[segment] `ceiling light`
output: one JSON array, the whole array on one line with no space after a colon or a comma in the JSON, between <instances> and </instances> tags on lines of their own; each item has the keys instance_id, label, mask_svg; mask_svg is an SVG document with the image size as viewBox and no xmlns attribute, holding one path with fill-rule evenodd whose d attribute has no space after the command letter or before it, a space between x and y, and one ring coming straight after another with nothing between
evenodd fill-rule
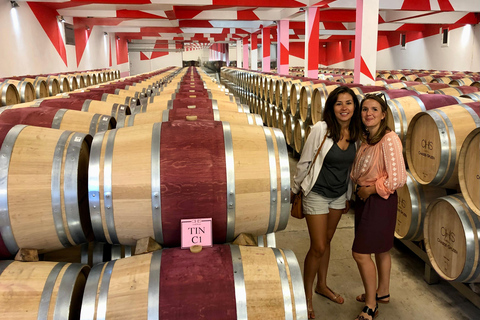
<instances>
[{"instance_id":1,"label":"ceiling light","mask_svg":"<svg viewBox=\"0 0 480 320\"><path fill-rule=\"evenodd\" d=\"M10 0L12 8L16 8L20 6L19 5L16 1L12 0L11 2Z\"/></svg>"}]
</instances>

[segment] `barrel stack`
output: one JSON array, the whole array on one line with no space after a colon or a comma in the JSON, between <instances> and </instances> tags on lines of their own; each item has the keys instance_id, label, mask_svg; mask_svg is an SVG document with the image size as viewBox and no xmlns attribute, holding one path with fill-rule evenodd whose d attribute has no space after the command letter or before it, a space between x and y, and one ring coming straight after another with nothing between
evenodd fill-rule
<instances>
[{"instance_id":1,"label":"barrel stack","mask_svg":"<svg viewBox=\"0 0 480 320\"><path fill-rule=\"evenodd\" d=\"M263 126L261 118L226 88L195 68L174 68L151 74L99 84L98 79L110 79L111 75L93 77L87 74L71 75L69 81L84 79L85 88L71 90L66 94L7 106L0 110L0 163L4 177L0 178L1 202L8 205L1 216L0 251L0 267L0 286L8 283L12 291L7 300L2 299L2 315L13 316L28 309L35 318L47 319L49 313L56 312L65 319L119 319L244 317L262 319L267 311L271 319L306 318L306 304L300 267L292 251L279 249L242 246L237 236L247 235L260 236L265 242L274 232L285 229L289 217L290 177L288 154L283 134L280 130ZM180 249L180 219L212 218L213 247L204 247L200 252ZM30 300L24 298L33 276L38 286ZM20 261L44 260L28 264L10 260L15 254Z\"/></svg>"}]
</instances>

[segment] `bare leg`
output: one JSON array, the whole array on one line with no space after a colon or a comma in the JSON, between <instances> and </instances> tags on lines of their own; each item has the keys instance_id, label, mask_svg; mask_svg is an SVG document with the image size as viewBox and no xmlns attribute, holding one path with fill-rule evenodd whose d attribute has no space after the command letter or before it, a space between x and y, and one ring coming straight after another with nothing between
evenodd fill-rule
<instances>
[{"instance_id":1,"label":"bare leg","mask_svg":"<svg viewBox=\"0 0 480 320\"><path fill-rule=\"evenodd\" d=\"M325 251L323 255L320 259L320 264L317 275L317 283L315 291L326 296L332 300L336 301L338 303L342 304L345 300L340 296L338 296L327 287L327 276L330 257L330 244L338 225L344 211L340 209L329 209L327 227L327 239Z\"/></svg>"},{"instance_id":2,"label":"bare leg","mask_svg":"<svg viewBox=\"0 0 480 320\"><path fill-rule=\"evenodd\" d=\"M353 256L356 262L359 269L362 280L365 290L365 305L374 310L376 306L376 268L370 254L362 254L353 252ZM370 319L372 318L362 311L361 315L366 319Z\"/></svg>"},{"instance_id":3,"label":"bare leg","mask_svg":"<svg viewBox=\"0 0 480 320\"><path fill-rule=\"evenodd\" d=\"M378 284L377 293L379 297L381 297L389 294L390 292L389 286L390 282L391 262L391 256L389 251L375 255L376 264L378 272ZM389 301L389 297L381 300L385 302Z\"/></svg>"},{"instance_id":4,"label":"bare leg","mask_svg":"<svg viewBox=\"0 0 480 320\"><path fill-rule=\"evenodd\" d=\"M310 237L310 248L305 259L304 266L304 285L307 302L307 306L309 309L309 318L314 318L315 316L313 312L313 306L308 306L308 303L311 303L312 299L314 278L320 265L320 260L325 252L327 240L327 226L328 214L323 214L321 215L306 215L305 214Z\"/></svg>"}]
</instances>

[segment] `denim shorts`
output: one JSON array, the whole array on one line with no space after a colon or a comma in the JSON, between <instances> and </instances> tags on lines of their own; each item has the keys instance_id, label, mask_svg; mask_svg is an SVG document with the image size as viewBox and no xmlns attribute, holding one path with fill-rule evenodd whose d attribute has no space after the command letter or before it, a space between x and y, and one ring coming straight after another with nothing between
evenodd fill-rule
<instances>
[{"instance_id":1,"label":"denim shorts","mask_svg":"<svg viewBox=\"0 0 480 320\"><path fill-rule=\"evenodd\" d=\"M330 209L338 209L340 210L345 209L346 205L347 195L346 197L346 192L342 195L336 198L328 198L321 195L315 192L311 191L307 196L303 195L303 206L304 214L309 214L313 215L322 214L328 214Z\"/></svg>"}]
</instances>

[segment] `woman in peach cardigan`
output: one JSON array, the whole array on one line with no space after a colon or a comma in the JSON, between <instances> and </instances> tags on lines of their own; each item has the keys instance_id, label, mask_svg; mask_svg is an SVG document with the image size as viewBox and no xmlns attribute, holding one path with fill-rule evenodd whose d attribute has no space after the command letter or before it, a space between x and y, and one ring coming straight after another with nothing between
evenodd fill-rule
<instances>
[{"instance_id":1,"label":"woman in peach cardigan","mask_svg":"<svg viewBox=\"0 0 480 320\"><path fill-rule=\"evenodd\" d=\"M397 207L397 195L395 190L403 186L406 181L406 171L402 153L402 144L396 133L390 130L387 125L387 104L381 97L373 94L366 95L361 104L362 127L364 135L362 144L357 152L351 173L351 179L357 184L355 208L355 236L352 253L359 269L363 284L365 289L365 293L357 297L357 300L366 304L361 312L355 320L369 320L375 318L378 313L378 303L388 303L390 299L389 290L391 263L390 250L393 246ZM375 254L376 266L371 257L371 254ZM377 271L378 273L378 287L377 284Z\"/></svg>"}]
</instances>

